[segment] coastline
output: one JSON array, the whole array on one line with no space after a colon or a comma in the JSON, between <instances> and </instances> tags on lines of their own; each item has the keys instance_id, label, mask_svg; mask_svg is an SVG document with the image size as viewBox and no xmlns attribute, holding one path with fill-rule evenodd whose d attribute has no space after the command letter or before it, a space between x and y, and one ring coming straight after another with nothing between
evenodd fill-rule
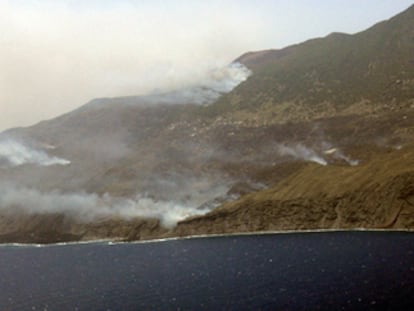
<instances>
[{"instance_id":1,"label":"coastline","mask_svg":"<svg viewBox=\"0 0 414 311\"><path fill-rule=\"evenodd\" d=\"M367 228L354 228L350 229L312 229L290 230L261 231L253 232L240 232L216 234L205 234L182 236L173 236L164 238L144 239L143 240L127 241L121 238L107 239L95 239L80 241L73 241L53 243L0 243L0 249L4 247L29 247L38 248L47 247L68 246L94 244L102 244L110 246L112 245L131 244L161 243L165 242L183 240L189 240L228 237L258 236L281 235L324 233L337 233L360 232L405 233L414 233L414 229L400 228L395 229Z\"/></svg>"}]
</instances>

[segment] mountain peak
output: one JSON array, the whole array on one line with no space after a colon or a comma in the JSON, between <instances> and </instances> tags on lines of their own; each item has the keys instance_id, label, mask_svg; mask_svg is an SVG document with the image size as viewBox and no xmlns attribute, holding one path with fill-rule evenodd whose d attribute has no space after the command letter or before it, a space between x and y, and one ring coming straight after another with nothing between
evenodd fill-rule
<instances>
[{"instance_id":1,"label":"mountain peak","mask_svg":"<svg viewBox=\"0 0 414 311\"><path fill-rule=\"evenodd\" d=\"M278 50L268 50L245 53L237 59L253 71L253 75L233 91L225 96L216 103L218 111L229 111L244 110L247 118L264 119L260 115L265 108L267 114L272 113L277 116L271 122L284 122L300 119L306 120L342 114L374 113L394 109L396 101L401 109L406 109L412 105L414 78L414 5L405 11L386 21L381 22L362 32L352 35L334 32L323 38L313 39Z\"/></svg>"}]
</instances>

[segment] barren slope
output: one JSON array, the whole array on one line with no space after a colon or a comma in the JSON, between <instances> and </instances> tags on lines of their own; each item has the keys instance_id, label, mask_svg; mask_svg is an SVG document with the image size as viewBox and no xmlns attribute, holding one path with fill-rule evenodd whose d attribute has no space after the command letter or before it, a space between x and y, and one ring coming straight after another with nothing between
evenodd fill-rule
<instances>
[{"instance_id":1,"label":"barren slope","mask_svg":"<svg viewBox=\"0 0 414 311\"><path fill-rule=\"evenodd\" d=\"M248 79L210 105L200 105L186 90L158 95L93 100L83 107L57 118L26 128L13 129L0 134L0 144L4 138L24 142L29 147L47 152L50 157L57 157L70 161L70 165L39 166L32 163L15 166L3 166L0 157L0 241L48 242L97 238L143 239L162 236L264 230L327 228L413 228L414 63L414 5L408 10L361 33L350 35L336 33L283 49L247 53L237 59L254 71ZM50 200L49 195L59 198L75 194L97 202L96 207L104 209L105 194L112 199L134 200L139 194L156 204L167 201L190 206L194 209L223 205L204 216L182 221L175 230L161 226L161 213L145 217L122 217L116 213L105 218L80 219L65 211L65 202ZM47 210L32 200L18 201L27 191L53 207ZM11 199L10 186L18 190ZM80 206L69 206L76 211Z\"/></svg>"},{"instance_id":2,"label":"barren slope","mask_svg":"<svg viewBox=\"0 0 414 311\"><path fill-rule=\"evenodd\" d=\"M206 215L202 217L196 217L180 222L173 234L184 235L214 233L245 232L273 230L324 229L364 228L399 229L413 229L414 223L414 147L410 146L399 150L391 150L375 156L372 160L357 167L308 165L301 170L272 187L262 191L245 195L237 201L225 204Z\"/></svg>"}]
</instances>

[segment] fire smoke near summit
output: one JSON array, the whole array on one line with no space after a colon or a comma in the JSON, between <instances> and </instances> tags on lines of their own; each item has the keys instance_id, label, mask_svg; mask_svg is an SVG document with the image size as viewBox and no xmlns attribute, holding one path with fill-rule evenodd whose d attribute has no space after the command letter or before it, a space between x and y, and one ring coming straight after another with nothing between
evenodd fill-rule
<instances>
[{"instance_id":1,"label":"fire smoke near summit","mask_svg":"<svg viewBox=\"0 0 414 311\"><path fill-rule=\"evenodd\" d=\"M258 4L250 1L152 1L118 0L93 1L67 0L16 1L0 0L0 47L0 131L12 127L29 125L64 113L80 106L93 98L148 94L156 90L168 91L185 87L197 81L202 81L211 70L224 67L240 54L250 51L273 48L280 48L314 37L325 36L333 30L350 33L362 30L374 23L389 17L411 4L410 0L381 1L380 6L377 0L337 2L319 2L317 11L306 1L262 1ZM339 16L331 12L342 12Z\"/></svg>"},{"instance_id":2,"label":"fire smoke near summit","mask_svg":"<svg viewBox=\"0 0 414 311\"><path fill-rule=\"evenodd\" d=\"M410 54L413 48L407 29L412 29L414 7L376 25L367 19L368 30L361 24L355 28L340 28L338 16L352 14L346 21L363 19L360 14L367 12L378 22L372 10L347 11L338 3L324 4L318 12L309 13L303 6L264 1L253 5L246 1L208 2L157 0L146 3L133 0L75 1L4 1L0 0L0 28L5 29L0 38L0 240L46 242L111 238L131 240L183 234L235 232L305 228L363 227L367 224L380 227L406 226L405 210L412 200L410 191L412 159L412 88L414 79ZM314 29L315 21L328 22L329 28ZM384 146L400 146L398 150L386 150ZM391 17L389 6L386 18ZM395 49L388 48L396 42Z\"/></svg>"}]
</instances>

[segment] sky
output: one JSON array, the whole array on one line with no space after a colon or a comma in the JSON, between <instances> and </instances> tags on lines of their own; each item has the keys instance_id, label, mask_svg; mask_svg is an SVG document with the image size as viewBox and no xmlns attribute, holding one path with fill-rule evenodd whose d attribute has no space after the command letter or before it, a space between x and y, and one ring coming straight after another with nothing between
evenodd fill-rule
<instances>
[{"instance_id":1,"label":"sky","mask_svg":"<svg viewBox=\"0 0 414 311\"><path fill-rule=\"evenodd\" d=\"M11 127L26 126L54 117L74 109L94 98L144 94L156 90L169 90L200 82L209 71L224 66L245 52L273 48L280 48L312 38L325 36L332 32L354 33L361 31L382 20L387 19L413 5L413 0L264 0L208 0L143 1L125 0L0 0L0 131Z\"/></svg>"}]
</instances>

